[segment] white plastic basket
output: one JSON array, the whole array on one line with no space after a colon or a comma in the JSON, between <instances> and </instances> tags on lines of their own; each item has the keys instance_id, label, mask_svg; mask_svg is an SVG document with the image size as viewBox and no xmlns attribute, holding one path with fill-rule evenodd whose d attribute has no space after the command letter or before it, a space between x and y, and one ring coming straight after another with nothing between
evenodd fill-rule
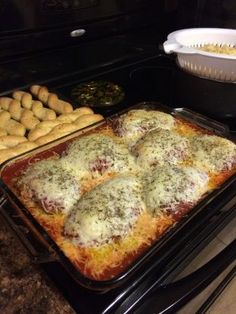
<instances>
[{"instance_id":1,"label":"white plastic basket","mask_svg":"<svg viewBox=\"0 0 236 314\"><path fill-rule=\"evenodd\" d=\"M174 32L168 35L167 40L163 45L166 53L171 53L175 52L177 55L177 60L180 67L193 74L205 78L226 82L232 82L236 83L236 56L208 52L197 49L207 44L220 45L226 45L230 47L236 47L236 30L230 29L208 28L193 28L191 29L185 29Z\"/></svg>"}]
</instances>

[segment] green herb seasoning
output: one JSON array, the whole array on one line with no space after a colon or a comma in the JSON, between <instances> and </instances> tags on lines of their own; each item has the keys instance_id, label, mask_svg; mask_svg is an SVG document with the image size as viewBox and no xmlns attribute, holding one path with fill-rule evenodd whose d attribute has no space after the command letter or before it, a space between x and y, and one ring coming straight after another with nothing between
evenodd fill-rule
<instances>
[{"instance_id":1,"label":"green herb seasoning","mask_svg":"<svg viewBox=\"0 0 236 314\"><path fill-rule=\"evenodd\" d=\"M116 105L122 101L125 95L123 89L118 85L111 82L103 81L89 81L91 82L86 82L78 85L72 89L71 95L75 101L79 103L79 105L85 105L93 107L100 107Z\"/></svg>"}]
</instances>

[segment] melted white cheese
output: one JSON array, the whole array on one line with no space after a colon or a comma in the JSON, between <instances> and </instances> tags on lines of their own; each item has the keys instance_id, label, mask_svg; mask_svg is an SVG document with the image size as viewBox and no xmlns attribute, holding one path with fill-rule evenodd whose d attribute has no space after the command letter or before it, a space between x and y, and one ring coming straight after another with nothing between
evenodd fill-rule
<instances>
[{"instance_id":1,"label":"melted white cheese","mask_svg":"<svg viewBox=\"0 0 236 314\"><path fill-rule=\"evenodd\" d=\"M208 185L208 177L206 173L200 170L190 167L180 167L182 168L165 166L156 168L154 172L145 174L147 175L144 178L145 182L144 197L146 204L148 210L155 215L168 208L169 209L175 210L176 205L180 204L193 203L200 199L201 195L206 192Z\"/></svg>"},{"instance_id":2,"label":"melted white cheese","mask_svg":"<svg viewBox=\"0 0 236 314\"><path fill-rule=\"evenodd\" d=\"M181 135L174 131L164 130L157 129L150 132L142 139L138 141L136 145L132 148L134 153L137 157L137 162L140 166L145 167L149 167L155 165L161 166L165 164L170 164L175 165L184 160L188 156L189 152L189 140Z\"/></svg>"},{"instance_id":3,"label":"melted white cheese","mask_svg":"<svg viewBox=\"0 0 236 314\"><path fill-rule=\"evenodd\" d=\"M169 114L168 114L154 110L150 110L150 111L142 109L138 109L136 110L131 110L127 113L121 116L118 122L118 129L116 130L119 136L123 137L131 146L146 133L154 129L160 128L161 129L169 129L167 130L173 129L175 123L173 117Z\"/></svg>"},{"instance_id":4,"label":"melted white cheese","mask_svg":"<svg viewBox=\"0 0 236 314\"><path fill-rule=\"evenodd\" d=\"M136 166L134 157L130 153L126 145L117 142L111 137L107 135L99 134L93 134L84 136L79 139L75 141L71 144L62 160L66 167L74 169L77 173L79 172L83 174L90 173L94 177L100 176L104 173L133 171Z\"/></svg>"},{"instance_id":5,"label":"melted white cheese","mask_svg":"<svg viewBox=\"0 0 236 314\"><path fill-rule=\"evenodd\" d=\"M49 213L60 213L58 212L68 213L72 207L80 197L80 187L78 182L71 172L69 172L63 168L59 160L44 160L35 163L29 166L22 177L19 183L25 184L33 194L33 195L42 205L44 210Z\"/></svg>"},{"instance_id":6,"label":"melted white cheese","mask_svg":"<svg viewBox=\"0 0 236 314\"><path fill-rule=\"evenodd\" d=\"M66 221L64 230L65 234L73 238L74 242L83 246L95 246L107 243L117 237L123 237L128 233L137 219L138 216L145 208L144 204L141 198L141 184L139 180L132 175L122 175L113 178L99 185L82 197L74 207Z\"/></svg>"},{"instance_id":7,"label":"melted white cheese","mask_svg":"<svg viewBox=\"0 0 236 314\"><path fill-rule=\"evenodd\" d=\"M192 157L194 165L203 169L210 172L217 172L225 170L230 170L235 166L236 162L236 145L232 142L226 139L213 135L203 135L199 136L194 136L191 142L192 153Z\"/></svg>"}]
</instances>

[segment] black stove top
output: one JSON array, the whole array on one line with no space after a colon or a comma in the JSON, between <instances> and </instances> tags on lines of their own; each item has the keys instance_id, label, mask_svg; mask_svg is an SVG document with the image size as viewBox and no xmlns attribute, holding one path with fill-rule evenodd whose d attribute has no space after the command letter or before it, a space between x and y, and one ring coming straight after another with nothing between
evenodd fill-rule
<instances>
[{"instance_id":1,"label":"black stove top","mask_svg":"<svg viewBox=\"0 0 236 314\"><path fill-rule=\"evenodd\" d=\"M117 63L89 73L87 72L78 74L76 73L65 78L51 82L51 86L60 93L71 99L73 88L82 82L88 82L92 80L103 80L113 82L121 86L125 93L125 99L117 105L104 108L95 108L105 115L107 115L142 101L158 101L166 105L173 107L185 107L207 116L229 126L231 132L236 132L236 108L234 102L236 98L236 91L235 84L231 83L224 83L200 78L192 75L180 69L176 64L175 59L160 53L156 48L156 54L153 54L155 47L150 45L149 55L143 55L138 60L132 59L132 61Z\"/></svg>"},{"instance_id":2,"label":"black stove top","mask_svg":"<svg viewBox=\"0 0 236 314\"><path fill-rule=\"evenodd\" d=\"M0 64L0 80L1 86L0 95L6 94L15 89L25 88L34 83L44 84L55 90L72 101L72 89L81 82L88 82L92 80L103 80L113 82L121 86L126 94L122 103L115 107L95 109L106 115L112 113L118 109L122 109L141 101L159 101L169 106L176 107L186 107L228 125L232 132L236 132L236 108L234 102L236 98L236 89L234 83L225 83L199 78L179 69L175 62L175 58L167 56L158 49L158 45L153 42L153 37L148 38L142 37L133 34L120 36L88 45L91 49L90 56L84 57L87 46L71 49L62 49L52 52L45 52L41 55L31 56L13 61ZM104 47L97 53L97 44ZM94 63L87 63L92 59ZM108 49L110 53L105 53ZM79 104L75 102L76 107Z\"/></svg>"},{"instance_id":3,"label":"black stove top","mask_svg":"<svg viewBox=\"0 0 236 314\"><path fill-rule=\"evenodd\" d=\"M102 72L105 67L106 69L123 64L122 65L144 59L151 56L155 56L158 52L158 46L155 39L155 29L142 30L138 33L128 33L124 34L83 43L77 45L49 50L38 51L37 53L31 53L16 57L0 60L0 94L16 89L22 88L31 84L36 83L49 84L50 82L66 80L68 83L74 75L78 79L86 74L91 73L97 73Z\"/></svg>"}]
</instances>

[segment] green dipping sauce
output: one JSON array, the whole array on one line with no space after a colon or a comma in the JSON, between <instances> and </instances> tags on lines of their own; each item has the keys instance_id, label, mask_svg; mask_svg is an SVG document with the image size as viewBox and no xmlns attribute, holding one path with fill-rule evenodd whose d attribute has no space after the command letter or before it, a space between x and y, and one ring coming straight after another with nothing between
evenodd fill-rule
<instances>
[{"instance_id":1,"label":"green dipping sauce","mask_svg":"<svg viewBox=\"0 0 236 314\"><path fill-rule=\"evenodd\" d=\"M82 106L99 107L103 107L112 106L117 104L121 102L124 98L125 94L122 88L118 85L114 83L106 81L91 81L89 82L81 83L73 88L71 94L72 98Z\"/></svg>"}]
</instances>

